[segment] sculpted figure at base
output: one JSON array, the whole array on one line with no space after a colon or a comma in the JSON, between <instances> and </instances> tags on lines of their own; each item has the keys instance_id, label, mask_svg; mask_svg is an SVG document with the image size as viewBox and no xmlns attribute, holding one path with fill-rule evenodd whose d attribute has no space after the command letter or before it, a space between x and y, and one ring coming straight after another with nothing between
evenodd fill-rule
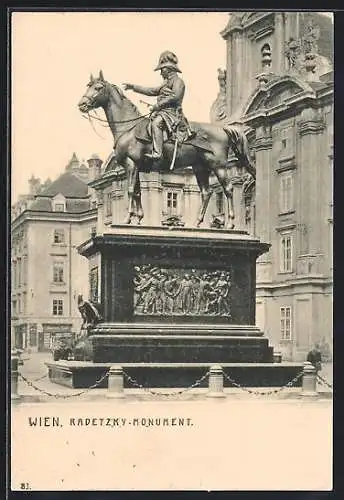
<instances>
[{"instance_id":1,"label":"sculpted figure at base","mask_svg":"<svg viewBox=\"0 0 344 500\"><path fill-rule=\"evenodd\" d=\"M95 326L101 319L100 308L98 304L94 304L90 301L84 300L82 295L78 295L78 308L83 320L81 327L81 332L83 331L87 333L90 327Z\"/></svg>"}]
</instances>

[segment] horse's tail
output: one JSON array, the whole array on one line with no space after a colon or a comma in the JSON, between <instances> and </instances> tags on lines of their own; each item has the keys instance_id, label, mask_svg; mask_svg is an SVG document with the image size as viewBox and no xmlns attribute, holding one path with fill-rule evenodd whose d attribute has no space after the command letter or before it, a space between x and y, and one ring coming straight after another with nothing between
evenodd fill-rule
<instances>
[{"instance_id":1,"label":"horse's tail","mask_svg":"<svg viewBox=\"0 0 344 500\"><path fill-rule=\"evenodd\" d=\"M246 136L244 132L237 128L232 126L226 125L224 129L231 143L233 151L238 158L239 163L246 168L248 172L256 179L256 171L255 167L251 161L249 151L248 141Z\"/></svg>"}]
</instances>

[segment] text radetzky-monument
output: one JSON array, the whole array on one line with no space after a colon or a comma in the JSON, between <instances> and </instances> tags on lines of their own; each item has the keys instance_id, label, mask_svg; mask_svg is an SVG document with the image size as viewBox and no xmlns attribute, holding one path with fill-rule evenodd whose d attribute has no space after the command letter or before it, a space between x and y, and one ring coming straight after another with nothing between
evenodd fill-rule
<instances>
[{"instance_id":1,"label":"text radetzky-monument","mask_svg":"<svg viewBox=\"0 0 344 500\"><path fill-rule=\"evenodd\" d=\"M163 81L159 88L149 88L126 83L125 88L150 96L157 96L157 102L147 115L142 115L117 86L107 82L101 71L98 78L91 78L79 105L80 112L89 114L92 109L102 107L114 138L113 160L107 165L119 164L126 170L128 181L128 214L123 224L109 226L106 233L96 235L79 247L79 253L89 259L97 258L100 263L100 297L102 318L89 327L86 335L75 348L74 360L48 363L51 381L76 387L89 387L113 364L120 364L129 375L147 387L186 387L207 372L211 365L220 364L233 378L246 385L283 385L299 372L299 367L274 363L273 351L263 333L255 325L255 293L256 259L270 247L242 230L236 230L233 198L232 171L254 181L255 169L251 163L245 134L239 129L227 126L189 122L183 114L182 105L185 90L176 55L166 50L161 56L156 70L160 70ZM191 165L199 186L201 202L195 228L140 226L144 214L141 202L140 171L167 171ZM209 175L214 174L222 187L228 204L227 216L220 229L201 227L211 194Z\"/></svg>"}]
</instances>

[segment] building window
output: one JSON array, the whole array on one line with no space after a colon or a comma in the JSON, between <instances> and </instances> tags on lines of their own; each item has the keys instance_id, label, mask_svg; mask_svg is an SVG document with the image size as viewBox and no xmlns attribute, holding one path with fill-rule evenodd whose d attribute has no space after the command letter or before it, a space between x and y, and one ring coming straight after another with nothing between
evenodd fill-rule
<instances>
[{"instance_id":1,"label":"building window","mask_svg":"<svg viewBox=\"0 0 344 500\"><path fill-rule=\"evenodd\" d=\"M17 300L13 300L12 303L12 316L16 316L17 314Z\"/></svg>"},{"instance_id":2,"label":"building window","mask_svg":"<svg viewBox=\"0 0 344 500\"><path fill-rule=\"evenodd\" d=\"M107 216L111 216L112 214L112 198L111 193L106 193L105 198L105 215Z\"/></svg>"},{"instance_id":3,"label":"building window","mask_svg":"<svg viewBox=\"0 0 344 500\"><path fill-rule=\"evenodd\" d=\"M219 214L223 214L224 212L224 196L223 192L216 192L216 213Z\"/></svg>"},{"instance_id":4,"label":"building window","mask_svg":"<svg viewBox=\"0 0 344 500\"><path fill-rule=\"evenodd\" d=\"M65 204L63 203L55 203L54 206L54 211L57 212L64 212L65 210Z\"/></svg>"},{"instance_id":5,"label":"building window","mask_svg":"<svg viewBox=\"0 0 344 500\"><path fill-rule=\"evenodd\" d=\"M64 263L62 262L54 262L53 265L53 282L56 283L63 283L64 281Z\"/></svg>"},{"instance_id":6,"label":"building window","mask_svg":"<svg viewBox=\"0 0 344 500\"><path fill-rule=\"evenodd\" d=\"M171 215L173 214L177 214L178 204L178 193L173 191L167 191L167 213Z\"/></svg>"},{"instance_id":7,"label":"building window","mask_svg":"<svg viewBox=\"0 0 344 500\"><path fill-rule=\"evenodd\" d=\"M26 255L22 260L22 279L23 285L25 285L27 284L28 276L28 261Z\"/></svg>"},{"instance_id":8,"label":"building window","mask_svg":"<svg viewBox=\"0 0 344 500\"><path fill-rule=\"evenodd\" d=\"M12 263L12 289L15 289L17 286L17 263L18 262L14 261Z\"/></svg>"},{"instance_id":9,"label":"building window","mask_svg":"<svg viewBox=\"0 0 344 500\"><path fill-rule=\"evenodd\" d=\"M93 200L91 204L91 208L93 209L97 208L97 201L95 200Z\"/></svg>"},{"instance_id":10,"label":"building window","mask_svg":"<svg viewBox=\"0 0 344 500\"><path fill-rule=\"evenodd\" d=\"M281 340L291 340L292 338L291 323L291 307L281 307L280 310L280 330Z\"/></svg>"},{"instance_id":11,"label":"building window","mask_svg":"<svg viewBox=\"0 0 344 500\"><path fill-rule=\"evenodd\" d=\"M17 284L19 288L21 286L22 278L22 260L23 259L19 258L17 260L17 274L18 272L17 279Z\"/></svg>"},{"instance_id":12,"label":"building window","mask_svg":"<svg viewBox=\"0 0 344 500\"><path fill-rule=\"evenodd\" d=\"M27 312L27 294L25 293L23 293L22 298L22 307L23 311L22 309L23 314L26 314Z\"/></svg>"},{"instance_id":13,"label":"building window","mask_svg":"<svg viewBox=\"0 0 344 500\"><path fill-rule=\"evenodd\" d=\"M282 145L282 149L286 149L287 147L287 139L282 139L281 143Z\"/></svg>"},{"instance_id":14,"label":"building window","mask_svg":"<svg viewBox=\"0 0 344 500\"><path fill-rule=\"evenodd\" d=\"M54 235L53 240L54 244L61 244L65 243L65 231L62 229L55 229L54 231Z\"/></svg>"},{"instance_id":15,"label":"building window","mask_svg":"<svg viewBox=\"0 0 344 500\"><path fill-rule=\"evenodd\" d=\"M280 212L282 213L289 212L294 210L293 189L293 173L285 173L281 174L280 181Z\"/></svg>"},{"instance_id":16,"label":"building window","mask_svg":"<svg viewBox=\"0 0 344 500\"><path fill-rule=\"evenodd\" d=\"M283 234L282 236L281 234L280 245L280 271L284 273L291 272L292 272L292 235L290 234Z\"/></svg>"},{"instance_id":17,"label":"building window","mask_svg":"<svg viewBox=\"0 0 344 500\"><path fill-rule=\"evenodd\" d=\"M92 238L96 236L97 232L97 230L96 226L92 226L91 229L90 234Z\"/></svg>"},{"instance_id":18,"label":"building window","mask_svg":"<svg viewBox=\"0 0 344 500\"><path fill-rule=\"evenodd\" d=\"M53 299L53 310L52 312L54 316L62 316L63 314L63 299Z\"/></svg>"}]
</instances>

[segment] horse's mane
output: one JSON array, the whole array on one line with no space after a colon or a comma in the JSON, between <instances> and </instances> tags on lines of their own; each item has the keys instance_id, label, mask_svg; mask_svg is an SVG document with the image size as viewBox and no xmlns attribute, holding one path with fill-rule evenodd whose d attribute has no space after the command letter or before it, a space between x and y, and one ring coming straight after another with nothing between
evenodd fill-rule
<instances>
[{"instance_id":1,"label":"horse's mane","mask_svg":"<svg viewBox=\"0 0 344 500\"><path fill-rule=\"evenodd\" d=\"M133 112L138 116L142 115L141 114L139 110L135 104L128 98L126 97L121 88L114 84L112 84L108 82L109 86L113 88L120 96L124 102L125 105Z\"/></svg>"}]
</instances>

